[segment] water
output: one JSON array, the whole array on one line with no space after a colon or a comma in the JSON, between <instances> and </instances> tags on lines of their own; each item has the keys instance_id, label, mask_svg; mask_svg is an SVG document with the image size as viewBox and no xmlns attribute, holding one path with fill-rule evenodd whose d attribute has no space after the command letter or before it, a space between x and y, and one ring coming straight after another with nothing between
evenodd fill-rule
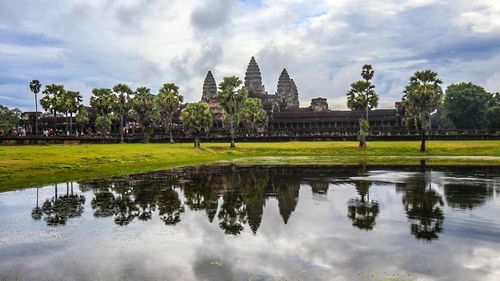
<instances>
[{"instance_id":1,"label":"water","mask_svg":"<svg viewBox=\"0 0 500 281\"><path fill-rule=\"evenodd\" d=\"M0 280L500 280L500 168L435 168L423 170L419 167L258 167L208 166L86 182L62 183L57 185L0 193Z\"/></svg>"}]
</instances>

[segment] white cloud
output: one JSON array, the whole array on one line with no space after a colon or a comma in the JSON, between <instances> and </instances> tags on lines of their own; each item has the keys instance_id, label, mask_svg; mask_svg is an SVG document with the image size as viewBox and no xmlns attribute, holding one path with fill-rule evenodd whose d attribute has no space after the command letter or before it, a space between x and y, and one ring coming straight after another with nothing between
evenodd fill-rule
<instances>
[{"instance_id":1,"label":"white cloud","mask_svg":"<svg viewBox=\"0 0 500 281\"><path fill-rule=\"evenodd\" d=\"M263 73L266 89L271 93L275 92L277 79L282 68L286 67L299 87L301 104L308 104L310 99L317 96L327 97L334 108L345 107L343 99L350 83L358 79L361 66L367 62L375 67L375 81L384 107L391 107L400 96L409 75L416 70L423 68L437 69L447 82L460 82L453 74L457 73L456 65L468 64L469 68L461 70L460 79L472 80L489 88L498 87L491 79L500 73L491 58L499 54L495 46L500 40L500 5L489 0L464 1L411 0L407 1L385 0L375 2L338 0L292 1L267 0L259 2L207 1L168 1L151 0L129 1L47 1L28 2L22 0L0 3L0 67L7 70L0 77L0 83L25 87L30 79L38 78L45 84L56 82L64 83L86 93L93 87L108 87L120 82L151 87L154 93L164 82L177 82L188 101L200 100L203 77L210 68L218 80L227 75L237 75L242 78L250 57L255 55ZM1 96L18 97L18 93L2 91ZM0 103L12 105L11 99L0 98Z\"/></svg>"}]
</instances>

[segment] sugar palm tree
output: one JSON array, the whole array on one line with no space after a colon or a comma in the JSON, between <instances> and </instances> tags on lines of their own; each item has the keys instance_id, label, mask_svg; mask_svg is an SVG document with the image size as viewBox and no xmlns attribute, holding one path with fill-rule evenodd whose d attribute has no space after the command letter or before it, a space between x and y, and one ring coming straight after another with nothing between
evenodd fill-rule
<instances>
[{"instance_id":1,"label":"sugar palm tree","mask_svg":"<svg viewBox=\"0 0 500 281\"><path fill-rule=\"evenodd\" d=\"M44 96L40 102L43 108L47 111L53 114L54 118L53 125L55 132L56 130L56 121L57 113L61 111L62 107L61 105L66 91L63 85L54 84L50 84L45 86L45 88L42 93Z\"/></svg>"},{"instance_id":2,"label":"sugar palm tree","mask_svg":"<svg viewBox=\"0 0 500 281\"><path fill-rule=\"evenodd\" d=\"M124 84L116 84L112 89L116 96L118 101L115 105L115 111L120 118L120 142L123 143L124 141L124 125L125 119L127 114L130 109L130 101L133 95L133 92L130 87Z\"/></svg>"},{"instance_id":3,"label":"sugar palm tree","mask_svg":"<svg viewBox=\"0 0 500 281\"><path fill-rule=\"evenodd\" d=\"M238 124L238 115L248 95L247 89L244 87L242 87L242 81L238 77L234 76L224 77L222 81L219 86L219 91L216 97L220 103L227 115L226 117L230 127L230 134L231 142L230 147L235 147L235 128Z\"/></svg>"},{"instance_id":4,"label":"sugar palm tree","mask_svg":"<svg viewBox=\"0 0 500 281\"><path fill-rule=\"evenodd\" d=\"M41 87L41 83L37 80L32 80L30 83L29 88L30 86L30 91L34 94L35 98L35 136L38 136L38 100L37 95L40 91Z\"/></svg>"},{"instance_id":5,"label":"sugar palm tree","mask_svg":"<svg viewBox=\"0 0 500 281\"><path fill-rule=\"evenodd\" d=\"M207 104L202 102L188 104L183 110L181 114L182 118L182 122L185 130L195 137L195 141L194 146L199 149L200 145L200 137L208 132L212 124L213 120Z\"/></svg>"},{"instance_id":6,"label":"sugar palm tree","mask_svg":"<svg viewBox=\"0 0 500 281\"><path fill-rule=\"evenodd\" d=\"M405 89L402 101L406 108L413 110L409 114L419 115L422 128L422 134L420 151L426 151L426 134L428 121L431 113L437 109L442 104L443 96L443 91L441 87L442 81L438 78L438 74L431 70L425 70L421 71L417 71L410 79L409 83Z\"/></svg>"},{"instance_id":7,"label":"sugar palm tree","mask_svg":"<svg viewBox=\"0 0 500 281\"><path fill-rule=\"evenodd\" d=\"M170 143L174 143L172 130L173 124L173 118L174 114L179 108L184 99L182 95L179 94L179 87L173 83L166 83L160 89L158 94L157 99L158 106L160 110L160 114L163 124L165 128L165 133L169 132Z\"/></svg>"},{"instance_id":8,"label":"sugar palm tree","mask_svg":"<svg viewBox=\"0 0 500 281\"><path fill-rule=\"evenodd\" d=\"M83 100L82 96L81 96L80 92L76 91L67 91L66 93L66 97L65 101L66 105L66 109L70 115L70 132L74 131L73 130L73 125L72 120L73 114L77 113Z\"/></svg>"},{"instance_id":9,"label":"sugar palm tree","mask_svg":"<svg viewBox=\"0 0 500 281\"><path fill-rule=\"evenodd\" d=\"M361 74L364 79L355 82L351 84L351 89L347 93L347 105L351 110L360 112L360 117L359 121L360 129L359 134L360 148L366 148L366 135L368 134L369 126L368 114L369 110L378 107L378 96L375 91L375 86L371 82L372 77L373 79L374 72L371 65L364 65Z\"/></svg>"},{"instance_id":10,"label":"sugar palm tree","mask_svg":"<svg viewBox=\"0 0 500 281\"><path fill-rule=\"evenodd\" d=\"M76 115L76 121L79 125L80 123L81 130L80 134L82 135L84 131L84 126L89 122L89 118L87 109L82 105L80 105L78 109L78 111Z\"/></svg>"},{"instance_id":11,"label":"sugar palm tree","mask_svg":"<svg viewBox=\"0 0 500 281\"><path fill-rule=\"evenodd\" d=\"M155 97L150 93L150 89L145 87L137 88L135 96L131 99L131 105L133 117L141 124L142 140L144 142L149 142L149 134L147 131L151 126L157 122L158 117L158 113L155 101Z\"/></svg>"}]
</instances>

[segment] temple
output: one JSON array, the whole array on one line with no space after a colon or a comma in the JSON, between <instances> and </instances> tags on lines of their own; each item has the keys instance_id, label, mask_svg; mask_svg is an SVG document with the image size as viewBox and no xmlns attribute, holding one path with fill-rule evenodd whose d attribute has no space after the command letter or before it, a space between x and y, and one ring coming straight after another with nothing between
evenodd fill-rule
<instances>
[{"instance_id":1,"label":"temple","mask_svg":"<svg viewBox=\"0 0 500 281\"><path fill-rule=\"evenodd\" d=\"M264 109L268 112L269 120L267 130L275 132L281 132L288 135L317 134L336 132L342 134L357 132L359 125L359 112L348 110L334 110L330 108L326 98L322 97L313 98L308 107L300 107L299 96L299 91L295 81L290 76L286 68L282 70L277 82L277 89L274 94L270 94L266 91L262 81L262 75L256 59L252 56L246 70L244 84L248 91L249 97L261 99ZM404 110L400 102L396 102L394 109L377 109L369 111L370 130L376 130L383 131L404 129ZM203 85L202 101L209 102L212 113L217 113L218 121L214 126L219 128L223 125L220 119L222 116L214 97L217 90L216 82L209 70Z\"/></svg>"}]
</instances>

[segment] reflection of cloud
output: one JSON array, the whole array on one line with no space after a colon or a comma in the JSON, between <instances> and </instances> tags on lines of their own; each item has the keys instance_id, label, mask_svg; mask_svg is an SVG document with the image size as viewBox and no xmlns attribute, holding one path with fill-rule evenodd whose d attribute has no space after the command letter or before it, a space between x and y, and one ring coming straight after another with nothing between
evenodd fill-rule
<instances>
[{"instance_id":1,"label":"reflection of cloud","mask_svg":"<svg viewBox=\"0 0 500 281\"><path fill-rule=\"evenodd\" d=\"M81 218L72 219L64 228L34 228L28 210L34 206L35 194L33 189L0 194L0 214L0 224L11 226L0 230L0 272L7 274L44 272L44 279L65 280L97 279L102 280L245 280L265 280L283 278L290 280L301 280L296 276L304 276L303 280L368 280L365 274L382 273L417 276L417 280L497 280L500 276L499 243L494 239L489 240L479 235L495 236L491 229L498 228L498 204L486 204L468 212L446 210L445 230L434 243L423 243L410 236L408 221L402 205L402 194L395 192L395 184L373 183L370 187L370 198L380 203L380 211L373 231L368 232L352 227L347 215L347 201L358 196L354 183L347 181L340 185L330 185L326 194L327 200L317 201L308 184L302 184L299 191L299 202L286 226L280 216L278 199L274 197L266 199L262 222L255 236L247 225L240 236L228 236L219 228L217 220L209 224L205 210L193 211L187 208L180 223L175 226L166 226L155 214L150 221L136 221L125 227L114 226L113 218L94 218L90 201L86 200L85 211ZM386 171L368 171L368 177L374 176L377 183L381 175L398 183L409 176L403 171L400 176ZM286 177L290 186L318 179L311 172L300 178L294 173L292 177ZM53 196L53 186L40 189L41 201ZM433 184L445 176L440 171L427 174ZM84 193L88 199L94 196L90 188ZM187 191L179 188L179 198L183 198ZM468 224L469 229L459 228ZM324 168L321 176L326 177Z\"/></svg>"}]
</instances>

